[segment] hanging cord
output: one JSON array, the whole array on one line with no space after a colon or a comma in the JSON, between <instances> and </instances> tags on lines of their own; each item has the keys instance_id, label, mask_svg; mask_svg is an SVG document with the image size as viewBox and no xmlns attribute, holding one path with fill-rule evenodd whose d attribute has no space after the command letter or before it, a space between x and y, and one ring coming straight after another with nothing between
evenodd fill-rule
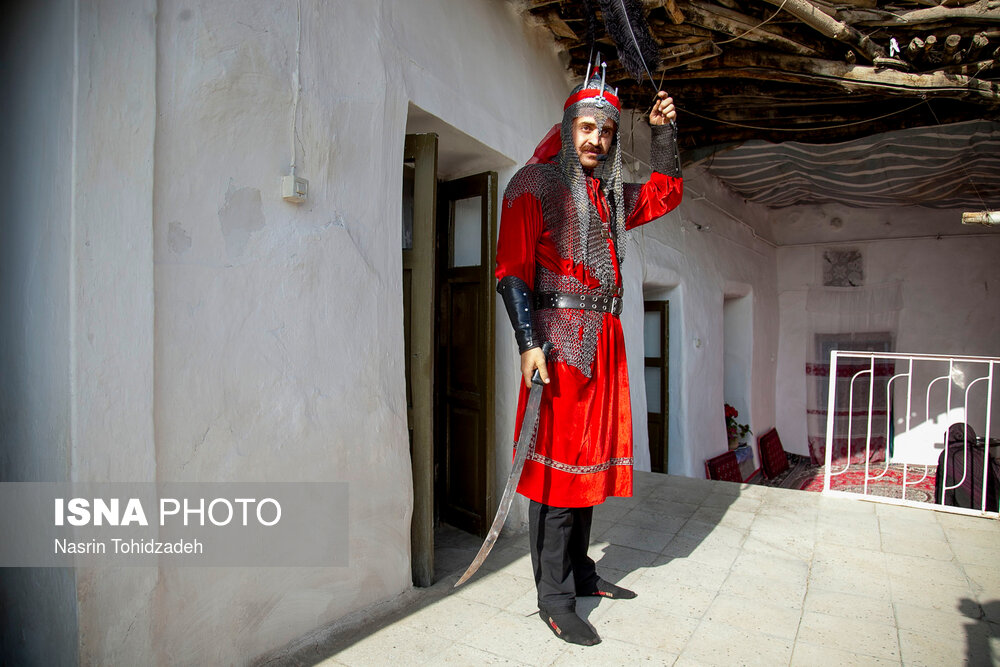
<instances>
[{"instance_id":1,"label":"hanging cord","mask_svg":"<svg viewBox=\"0 0 1000 667\"><path fill-rule=\"evenodd\" d=\"M775 18L782 9L787 0L782 0L781 4L773 14L762 22L739 35L727 40L719 42L712 42L717 45L727 44L731 42L736 41L755 31Z\"/></svg>"},{"instance_id":2,"label":"hanging cord","mask_svg":"<svg viewBox=\"0 0 1000 667\"><path fill-rule=\"evenodd\" d=\"M760 23L737 36L730 39L719 42L713 42L716 46L730 43L736 41L757 30L775 18L782 10L787 0L782 0L781 4L773 14ZM663 82L667 70L666 68L661 71L660 81L656 86L656 92L662 89ZM675 104L678 110L682 109ZM699 117L710 120L702 116ZM687 114L692 112L685 111ZM652 83L652 77L650 79Z\"/></svg>"},{"instance_id":3,"label":"hanging cord","mask_svg":"<svg viewBox=\"0 0 1000 667\"><path fill-rule=\"evenodd\" d=\"M702 115L687 109L677 106L677 108L687 114L709 121L731 126L754 130L784 132L806 132L836 129L869 123L909 111L924 103L924 100L902 109L868 119L840 124L817 127L801 128L782 128L748 125Z\"/></svg>"},{"instance_id":4,"label":"hanging cord","mask_svg":"<svg viewBox=\"0 0 1000 667\"><path fill-rule=\"evenodd\" d=\"M290 131L291 154L290 169L292 175L295 175L297 164L297 152L296 148L297 138L297 119L301 86L299 70L300 64L301 38L302 27L301 14L301 0L297 0L297 28L295 58L295 66L293 74L293 104Z\"/></svg>"}]
</instances>

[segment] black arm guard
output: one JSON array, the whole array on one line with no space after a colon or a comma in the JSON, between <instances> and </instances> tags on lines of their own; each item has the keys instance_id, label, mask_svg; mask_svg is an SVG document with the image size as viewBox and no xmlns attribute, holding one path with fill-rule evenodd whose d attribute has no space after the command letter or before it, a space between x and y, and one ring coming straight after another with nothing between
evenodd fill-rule
<instances>
[{"instance_id":1,"label":"black arm guard","mask_svg":"<svg viewBox=\"0 0 1000 667\"><path fill-rule=\"evenodd\" d=\"M681 178L681 164L677 142L677 125L673 122L662 125L651 125L651 165L654 171L676 178Z\"/></svg>"},{"instance_id":2,"label":"black arm guard","mask_svg":"<svg viewBox=\"0 0 1000 667\"><path fill-rule=\"evenodd\" d=\"M514 331L519 350L521 354L530 349L540 347L542 343L535 334L532 324L533 300L532 291L524 281L514 276L506 276L498 283L497 290L503 300Z\"/></svg>"}]
</instances>

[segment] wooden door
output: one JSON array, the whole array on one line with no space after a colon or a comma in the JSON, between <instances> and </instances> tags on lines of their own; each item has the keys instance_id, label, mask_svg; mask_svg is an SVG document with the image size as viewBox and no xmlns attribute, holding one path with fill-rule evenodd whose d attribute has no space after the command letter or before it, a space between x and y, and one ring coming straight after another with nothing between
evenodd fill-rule
<instances>
[{"instance_id":1,"label":"wooden door","mask_svg":"<svg viewBox=\"0 0 1000 667\"><path fill-rule=\"evenodd\" d=\"M438 218L438 325L436 413L438 420L435 470L438 506L442 520L465 531L485 537L495 510L494 488L494 416L493 412L495 283L494 273L497 179L496 172L487 172L439 184Z\"/></svg>"}]
</instances>

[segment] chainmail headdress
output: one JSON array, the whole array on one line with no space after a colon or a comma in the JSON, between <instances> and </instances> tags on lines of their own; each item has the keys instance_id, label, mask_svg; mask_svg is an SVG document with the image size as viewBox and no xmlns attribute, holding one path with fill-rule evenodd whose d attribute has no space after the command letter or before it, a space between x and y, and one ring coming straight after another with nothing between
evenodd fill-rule
<instances>
[{"instance_id":1,"label":"chainmail headdress","mask_svg":"<svg viewBox=\"0 0 1000 667\"><path fill-rule=\"evenodd\" d=\"M504 197L505 205L510 206L519 196L531 193L541 204L544 227L553 241L560 256L586 266L590 274L601 282L598 288L589 287L572 276L557 274L541 266L537 266L534 293L559 292L597 296L620 296L609 238L613 238L619 264L629 235L625 227L626 207L622 177L619 133L620 103L616 95L605 89L603 78L595 74L573 91L567 100L560 130L561 148L554 161L527 165L515 175L509 184ZM603 313L564 308L546 308L535 311L534 318L542 339L554 342L555 349L550 358L575 367L589 378L603 319ZM593 117L600 128L608 119L615 122L615 131L607 156L593 171L593 177L601 180L609 201L610 215L606 225L588 195L587 179L573 141L573 120L578 117Z\"/></svg>"},{"instance_id":2,"label":"chainmail headdress","mask_svg":"<svg viewBox=\"0 0 1000 667\"><path fill-rule=\"evenodd\" d=\"M625 227L625 211L621 162L620 125L620 103L617 97L605 89L603 77L597 76L596 69L594 75L584 84L577 86L566 101L561 127L562 146L558 159L562 179L572 193L579 221L586 222L578 225L580 255L590 261L584 261L605 288L615 290L615 275L610 253L606 253L606 238L599 214L587 194L586 177L574 144L572 127L574 119L581 117L593 117L600 129L608 119L615 123L615 131L607 154L593 171L593 177L599 179L610 198L611 215L608 222L615 237L619 264L623 259L629 235Z\"/></svg>"}]
</instances>

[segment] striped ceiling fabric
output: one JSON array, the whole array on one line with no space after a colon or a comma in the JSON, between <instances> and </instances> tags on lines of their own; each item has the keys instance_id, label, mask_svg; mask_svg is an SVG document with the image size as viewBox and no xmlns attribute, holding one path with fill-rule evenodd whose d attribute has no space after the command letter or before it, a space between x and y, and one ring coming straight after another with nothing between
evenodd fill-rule
<instances>
[{"instance_id":1,"label":"striped ceiling fabric","mask_svg":"<svg viewBox=\"0 0 1000 667\"><path fill-rule=\"evenodd\" d=\"M1000 122L970 121L941 126L906 129L842 143L821 145L792 142L776 144L760 141L747 142L736 148L714 154L708 171L747 199L775 208L797 205L835 202L861 208L871 208L914 205L935 208L982 210L1000 208Z\"/></svg>"}]
</instances>

